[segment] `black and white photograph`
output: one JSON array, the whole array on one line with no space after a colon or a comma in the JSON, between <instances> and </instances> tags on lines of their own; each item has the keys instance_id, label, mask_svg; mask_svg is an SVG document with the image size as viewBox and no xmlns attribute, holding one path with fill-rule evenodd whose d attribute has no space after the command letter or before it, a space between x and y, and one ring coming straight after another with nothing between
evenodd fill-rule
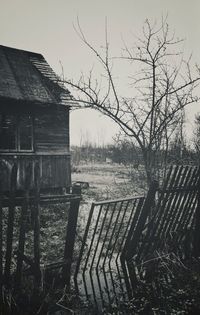
<instances>
[{"instance_id":1,"label":"black and white photograph","mask_svg":"<svg viewBox=\"0 0 200 315\"><path fill-rule=\"evenodd\" d=\"M196 0L37 0L0 0L0 315L185 315L200 315L200 2Z\"/></svg>"}]
</instances>

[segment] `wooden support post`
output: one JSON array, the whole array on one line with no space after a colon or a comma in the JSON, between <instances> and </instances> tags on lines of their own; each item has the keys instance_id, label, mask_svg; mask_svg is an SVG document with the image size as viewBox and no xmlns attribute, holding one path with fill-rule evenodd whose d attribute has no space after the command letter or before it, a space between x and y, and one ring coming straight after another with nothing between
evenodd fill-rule
<instances>
[{"instance_id":1,"label":"wooden support post","mask_svg":"<svg viewBox=\"0 0 200 315\"><path fill-rule=\"evenodd\" d=\"M63 269L63 280L68 289L70 288L71 267L72 262L74 246L75 240L77 223L79 207L81 196L80 198L81 193L81 189L80 186L78 186L74 185L71 193L77 195L77 198L72 199L70 203L70 206L68 216L68 221L67 226L66 237L64 255L65 265Z\"/></svg>"},{"instance_id":2,"label":"wooden support post","mask_svg":"<svg viewBox=\"0 0 200 315\"><path fill-rule=\"evenodd\" d=\"M11 173L11 181L10 190L9 207L8 217L7 234L7 244L5 258L5 274L4 272L5 283L8 287L9 286L10 278L11 258L12 253L13 233L14 222L15 202L15 198L17 179L17 165L18 164L14 163Z\"/></svg>"}]
</instances>

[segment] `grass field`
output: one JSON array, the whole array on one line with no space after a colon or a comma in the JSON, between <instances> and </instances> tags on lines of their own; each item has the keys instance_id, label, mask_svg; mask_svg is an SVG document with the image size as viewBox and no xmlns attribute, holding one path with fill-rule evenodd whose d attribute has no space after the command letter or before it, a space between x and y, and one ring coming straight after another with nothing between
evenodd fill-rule
<instances>
[{"instance_id":1,"label":"grass field","mask_svg":"<svg viewBox=\"0 0 200 315\"><path fill-rule=\"evenodd\" d=\"M104 163L100 164L94 163L96 164L81 164L76 168L76 172L72 172L72 182L74 183L78 181L87 182L90 186L86 189L82 188L82 199L79 210L79 215L77 229L77 237L81 239L83 235L87 221L92 202L95 201L100 201L104 200L117 199L125 197L143 195L145 192L145 185L144 178L141 177L138 170L131 170L130 167L125 167L127 166L111 163L113 164L108 164ZM77 243L77 251L79 246L79 243Z\"/></svg>"},{"instance_id":2,"label":"grass field","mask_svg":"<svg viewBox=\"0 0 200 315\"><path fill-rule=\"evenodd\" d=\"M161 260L158 270L158 277L147 283L142 283L138 287L132 300L126 305L121 306L126 310L116 309L105 310L103 314L111 315L144 314L156 315L163 314L200 314L200 304L199 300L200 282L199 260L192 260L183 262L170 256L169 260ZM132 169L123 165L113 164L82 164L76 167L76 172L72 172L72 181L88 182L89 186L87 189L83 188L82 193L82 199L79 211L79 215L77 227L77 235L74 256L74 263L76 262L79 252L92 201L123 198L123 197L143 195L147 190L145 186L145 179L142 170ZM64 246L68 216L68 205L57 205L47 206L41 209L41 262L43 265L61 260L63 256ZM97 315L84 305L79 305L79 301L76 295L65 295L66 305L70 314L85 315ZM60 298L64 294L62 290L54 292L54 277L50 290L41 294L41 305L53 306ZM31 256L33 245L33 234L31 226L31 218L29 218L29 225L27 229L26 255ZM39 313L40 306L40 302L37 307L37 311L31 308L31 303L27 302L27 314L47 314L42 309ZM32 288L29 289L30 284L24 283L26 295ZM168 283L166 279L169 273L172 281ZM63 314L62 311L51 314ZM15 237L17 245L18 234ZM5 224L8 218L4 218ZM2 229L5 230L5 225Z\"/></svg>"},{"instance_id":3,"label":"grass field","mask_svg":"<svg viewBox=\"0 0 200 315\"><path fill-rule=\"evenodd\" d=\"M83 190L83 194L84 200L100 200L111 199L129 196L139 195L144 193L145 189L145 182L144 178L141 174L140 170L131 169L131 167L112 163L113 164L109 164L103 163L99 164L95 163L96 164L81 164L77 167L76 172L72 173L72 182L80 181L89 182L89 189L86 191Z\"/></svg>"},{"instance_id":4,"label":"grass field","mask_svg":"<svg viewBox=\"0 0 200 315\"><path fill-rule=\"evenodd\" d=\"M158 276L149 283L142 283L137 289L133 298L124 311L118 309L107 311L103 314L153 314L157 315L162 314L200 314L199 297L200 278L199 275L199 265L197 261L193 260L181 262L178 257L170 257L167 261L161 260L158 270ZM82 191L83 200L80 207L79 217L77 229L77 233L78 239L82 237L84 231L88 216L91 202L95 200L116 199L129 196L143 195L146 191L145 182L145 178L141 175L142 171L133 169L120 165L114 164L110 165L104 164L89 164L85 165L80 165L77 170L79 172L71 174L73 182L80 181L85 181L89 183L89 188ZM169 274L172 280L168 283L165 278ZM79 250L80 241L76 245L76 250ZM87 310L84 314L95 314Z\"/></svg>"}]
</instances>

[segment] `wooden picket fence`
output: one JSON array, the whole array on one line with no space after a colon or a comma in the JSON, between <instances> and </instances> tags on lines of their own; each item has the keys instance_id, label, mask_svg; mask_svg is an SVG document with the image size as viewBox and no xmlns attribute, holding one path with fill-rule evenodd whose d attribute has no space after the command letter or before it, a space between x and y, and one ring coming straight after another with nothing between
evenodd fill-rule
<instances>
[{"instance_id":1,"label":"wooden picket fence","mask_svg":"<svg viewBox=\"0 0 200 315\"><path fill-rule=\"evenodd\" d=\"M119 306L122 301L125 303L133 297L135 288L141 280L146 281L149 275L154 279L162 256L169 257L170 260L171 255L177 255L178 259L183 258L200 255L200 171L198 167L180 166L170 168L166 179L161 187L154 181L150 187L146 197L142 196L99 202L93 202L89 214L82 245L74 274L75 286L79 294L94 304L96 313L107 305L114 303Z\"/></svg>"},{"instance_id":2,"label":"wooden picket fence","mask_svg":"<svg viewBox=\"0 0 200 315\"><path fill-rule=\"evenodd\" d=\"M158 253L175 253L180 257L200 256L200 167L182 166L170 167L166 180L160 188L156 181L151 186L146 197L142 196L93 203L89 215L83 240L78 259L75 263L74 273L75 287L90 299L92 295L98 311L99 300L104 305L115 300L117 304L123 296L125 301L133 296L135 285L148 274L149 261L158 261ZM22 283L24 264L28 265L33 277L35 292L41 286L40 219L41 205L60 202L69 203L68 214L68 221L66 225L66 234L63 261L53 263L54 267L62 268L62 281L69 289L72 272L72 262L76 232L78 212L80 200L80 192L79 187L75 187L70 194L58 196L46 196L40 194L40 172L39 165L36 161L34 165L27 165L25 183L25 190L21 191L19 195L16 189L17 177L17 164L13 164L10 174L10 190L6 195L0 182L0 289L2 294L2 288L6 288L19 291ZM33 252L31 258L26 256L25 250L27 219L30 207L33 218ZM17 233L16 232L16 213L18 216ZM34 178L34 185L30 183L30 178ZM13 245L17 235L18 241Z\"/></svg>"},{"instance_id":3,"label":"wooden picket fence","mask_svg":"<svg viewBox=\"0 0 200 315\"><path fill-rule=\"evenodd\" d=\"M156 182L152 183L147 196L141 213L137 223L133 223L122 252L121 259L123 265L129 275L132 288L136 285L138 279L144 276L148 270L149 265L148 262L152 260L154 267L154 272L156 268L156 263L162 255L170 255L170 253L176 254L178 258L200 257L200 171L199 167L185 166L170 167L166 180L160 188ZM149 273L154 274L152 268Z\"/></svg>"},{"instance_id":4,"label":"wooden picket fence","mask_svg":"<svg viewBox=\"0 0 200 315\"><path fill-rule=\"evenodd\" d=\"M72 258L74 245L79 205L81 197L79 187L74 187L71 193L59 196L46 196L40 194L40 172L39 165L36 161L34 168L32 163L26 168L25 189L19 193L16 189L17 185L17 164L13 164L10 174L10 190L6 194L0 182L0 292L2 293L2 288L9 289L19 292L21 287L24 267L23 269L24 264L29 267L29 272L33 276L34 290L37 291L41 284L41 263L40 234L40 217L41 205L61 202L66 204L66 211L68 211L68 222L66 222L66 236L65 241L64 256L62 262L55 262L54 267L57 265L62 269L62 277L63 285L70 286L70 279ZM31 258L26 255L25 248L27 225L27 220L31 212L33 224L33 252ZM30 188L30 179L34 177L34 185Z\"/></svg>"}]
</instances>

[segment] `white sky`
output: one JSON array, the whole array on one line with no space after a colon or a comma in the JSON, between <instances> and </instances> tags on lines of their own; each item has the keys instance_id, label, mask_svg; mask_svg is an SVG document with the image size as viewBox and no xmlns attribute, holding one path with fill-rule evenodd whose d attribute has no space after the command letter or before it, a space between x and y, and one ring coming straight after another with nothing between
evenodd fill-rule
<instances>
[{"instance_id":1,"label":"white sky","mask_svg":"<svg viewBox=\"0 0 200 315\"><path fill-rule=\"evenodd\" d=\"M78 16L83 30L89 40L98 48L104 43L104 33L105 17L107 17L108 25L109 39L114 55L119 55L122 44L122 37L131 44L132 34L139 34L145 19L160 19L162 15L168 14L168 21L171 29L176 31L176 35L186 39L185 49L186 53L193 52L193 60L200 64L200 0L97 0L0 0L0 44L21 49L37 52L43 54L46 59L57 74L61 74L61 67L59 61L61 61L64 69L65 77L78 79L81 72L89 71L94 64L94 60L91 54L88 50L81 42L74 30L73 24L76 24L76 17ZM79 144L83 139L94 141L99 144L103 142L107 143L111 141L113 136L116 132L117 128L108 118L102 117L99 113L89 110L80 110L71 112L71 144ZM191 132L194 114L200 110L200 104L196 104L189 108L188 125ZM117 67L118 75L123 74L123 68Z\"/></svg>"}]
</instances>

